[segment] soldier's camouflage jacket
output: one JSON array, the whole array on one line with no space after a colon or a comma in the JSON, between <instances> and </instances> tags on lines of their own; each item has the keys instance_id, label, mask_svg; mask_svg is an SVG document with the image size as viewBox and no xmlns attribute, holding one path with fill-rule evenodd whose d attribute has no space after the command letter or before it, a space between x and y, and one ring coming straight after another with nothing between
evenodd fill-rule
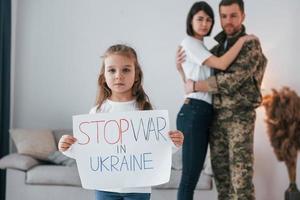
<instances>
[{"instance_id":1,"label":"soldier's camouflage jacket","mask_svg":"<svg viewBox=\"0 0 300 200\"><path fill-rule=\"evenodd\" d=\"M255 40L252 40L245 43L237 57L229 67L224 71L215 70L215 75L208 78L209 92L213 93L213 102L214 108L219 109L227 108L230 109L243 109L248 108L252 109L257 107L261 104L262 98L260 89L261 85L267 62L267 60L262 51L259 41ZM211 51L214 55L219 56L223 55L226 51L224 48L224 43L226 39L226 33L222 32L215 37L219 44L214 47ZM227 49L231 47L241 36L245 35L245 28L243 25L242 31L234 37L227 40Z\"/></svg>"}]
</instances>

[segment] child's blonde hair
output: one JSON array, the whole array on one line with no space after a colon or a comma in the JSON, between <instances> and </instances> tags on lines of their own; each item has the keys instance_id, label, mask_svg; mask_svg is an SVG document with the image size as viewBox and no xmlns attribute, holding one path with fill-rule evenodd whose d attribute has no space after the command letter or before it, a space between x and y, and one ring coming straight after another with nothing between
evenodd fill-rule
<instances>
[{"instance_id":1,"label":"child's blonde hair","mask_svg":"<svg viewBox=\"0 0 300 200\"><path fill-rule=\"evenodd\" d=\"M133 48L126 45L120 44L115 44L117 45L110 46L106 51L102 57L103 59L102 66L98 79L98 93L96 101L97 109L98 110L106 99L110 97L112 93L105 80L105 75L104 77L105 69L105 64L104 62L105 58L113 54L121 55L134 60L135 72L135 81L132 87L132 95L136 98L137 106L139 110L151 110L152 106L147 95L144 91L143 87L142 86L143 74L139 63L138 62L137 55L134 49Z\"/></svg>"}]
</instances>

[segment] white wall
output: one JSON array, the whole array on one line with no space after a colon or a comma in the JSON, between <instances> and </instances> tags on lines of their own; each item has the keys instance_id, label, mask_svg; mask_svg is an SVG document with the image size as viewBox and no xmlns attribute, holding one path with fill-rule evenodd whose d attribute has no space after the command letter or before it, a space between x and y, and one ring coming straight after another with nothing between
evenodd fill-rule
<instances>
[{"instance_id":1,"label":"white wall","mask_svg":"<svg viewBox=\"0 0 300 200\"><path fill-rule=\"evenodd\" d=\"M124 1L120 0L105 1L89 0L13 0L15 7L13 45L13 98L12 128L72 128L71 115L85 113L94 105L97 85L96 81L101 61L100 57L107 47L112 44L121 42L133 46L138 52L145 76L145 88L153 103L160 109L169 109L172 128L175 128L176 114L183 99L183 89L178 75L175 69L175 55L176 47L185 34L185 20L187 12L194 1L164 0L143 1L137 0ZM299 61L296 59L300 51L300 44L297 37L300 33L299 25L296 20L300 9L300 3L296 0L281 1L277 0L246 1L246 19L245 24L249 33L254 33L259 36L265 53L269 61L263 84L267 92L271 88L279 88L284 85L289 86L300 94ZM255 179L257 200L278 200L283 199L283 193L288 185L287 173L284 165L276 160L266 134L263 108L259 108L255 136ZM217 6L219 1L209 0L210 5L214 8L216 16L216 24L212 36L220 31ZM208 38L207 43L210 48L214 43L212 38ZM298 164L298 184L300 184L300 168Z\"/></svg>"}]
</instances>

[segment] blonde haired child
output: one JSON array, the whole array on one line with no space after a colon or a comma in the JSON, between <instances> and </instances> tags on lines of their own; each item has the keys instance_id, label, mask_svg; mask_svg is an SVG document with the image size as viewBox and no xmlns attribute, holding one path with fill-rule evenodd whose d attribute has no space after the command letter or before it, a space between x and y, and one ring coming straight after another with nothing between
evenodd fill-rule
<instances>
[{"instance_id":1,"label":"blonde haired child","mask_svg":"<svg viewBox=\"0 0 300 200\"><path fill-rule=\"evenodd\" d=\"M96 106L91 109L90 114L93 114L101 112L117 112L139 110L151 110L152 106L146 93L145 93L142 85L143 75L140 65L138 61L136 51L132 48L128 46L120 44L116 44L108 48L103 57L103 64L98 79L98 85L99 89L96 102ZM150 200L151 187L140 187L138 188L120 188L96 191L96 200ZM63 152L67 150L77 139L70 135L63 135L59 142L59 150ZM183 134L179 131L169 131L170 138L177 147L181 146L183 142Z\"/></svg>"}]
</instances>

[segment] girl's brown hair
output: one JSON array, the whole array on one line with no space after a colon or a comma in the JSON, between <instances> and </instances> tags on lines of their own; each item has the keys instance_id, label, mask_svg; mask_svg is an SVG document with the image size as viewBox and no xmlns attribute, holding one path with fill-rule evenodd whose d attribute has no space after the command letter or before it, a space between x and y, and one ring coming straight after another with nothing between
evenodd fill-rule
<instances>
[{"instance_id":1,"label":"girl's brown hair","mask_svg":"<svg viewBox=\"0 0 300 200\"><path fill-rule=\"evenodd\" d=\"M126 45L120 44L115 44L117 45L110 46L106 51L102 57L103 58L102 65L98 79L98 94L96 100L97 110L99 110L104 101L111 96L112 93L111 90L106 83L104 75L105 71L105 65L104 61L106 57L113 54L122 55L134 60L135 72L135 81L132 87L132 95L136 98L137 106L139 110L151 110L152 108L149 98L145 92L142 86L143 77L143 73L141 69L140 65L138 62L137 55L134 49L133 48Z\"/></svg>"}]
</instances>

